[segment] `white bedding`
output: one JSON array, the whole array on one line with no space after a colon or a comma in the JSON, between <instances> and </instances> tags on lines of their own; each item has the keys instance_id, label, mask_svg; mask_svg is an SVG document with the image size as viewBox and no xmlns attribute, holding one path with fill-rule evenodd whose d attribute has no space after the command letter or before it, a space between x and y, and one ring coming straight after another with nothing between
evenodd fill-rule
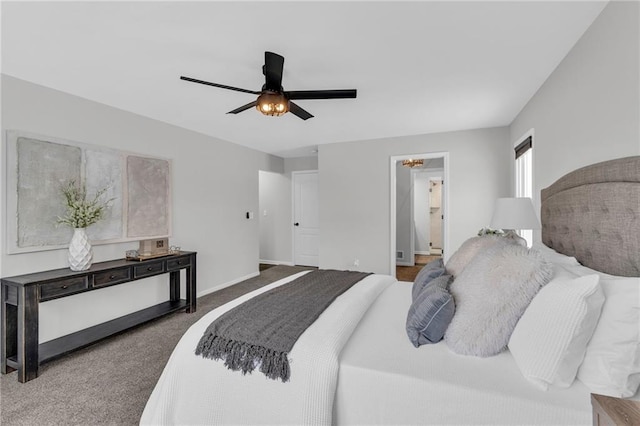
<instances>
[{"instance_id":1,"label":"white bedding","mask_svg":"<svg viewBox=\"0 0 640 426\"><path fill-rule=\"evenodd\" d=\"M411 283L400 282L390 287L377 299L358 326L341 354L339 381L334 408L334 423L339 424L521 424L583 425L591 424L590 391L577 379L569 389L551 389L545 392L536 389L523 377L508 351L489 358L466 357L452 353L444 342L413 348L404 331L406 316L411 300Z\"/></svg>"},{"instance_id":2,"label":"white bedding","mask_svg":"<svg viewBox=\"0 0 640 426\"><path fill-rule=\"evenodd\" d=\"M291 379L286 383L268 379L259 372L244 376L239 372L229 370L220 362L205 359L194 354L195 347L208 325L221 314L256 295L290 281L307 272L302 272L269 285L243 296L212 311L189 328L174 350L145 408L140 423L157 425L170 424L330 424L338 371L338 361L339 353L364 313L381 292L395 282L394 278L382 275L372 275L365 278L335 300L315 322L300 337L290 353Z\"/></svg>"},{"instance_id":3,"label":"white bedding","mask_svg":"<svg viewBox=\"0 0 640 426\"><path fill-rule=\"evenodd\" d=\"M506 352L490 358L465 357L452 353L443 342L414 349L405 334L405 319L411 299L411 283L398 283L391 276L371 275L338 298L300 338L290 353L292 375L289 383L270 380L257 371L247 376L226 369L222 363L195 356L194 349L207 326L218 316L249 298L296 278L303 272L254 291L212 311L192 326L177 345L143 412L140 424L368 424L564 424L579 425L592 423L589 390L577 380L569 389L554 389L544 392L535 388L522 376L510 354Z\"/></svg>"}]
</instances>

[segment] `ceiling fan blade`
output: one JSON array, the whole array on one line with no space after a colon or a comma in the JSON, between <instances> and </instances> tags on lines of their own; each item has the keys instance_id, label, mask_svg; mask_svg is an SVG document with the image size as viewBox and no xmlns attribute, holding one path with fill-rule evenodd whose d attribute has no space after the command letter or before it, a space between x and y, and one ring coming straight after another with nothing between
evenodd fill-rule
<instances>
[{"instance_id":1,"label":"ceiling fan blade","mask_svg":"<svg viewBox=\"0 0 640 426\"><path fill-rule=\"evenodd\" d=\"M263 67L263 73L265 76L265 89L280 92L282 85L282 80L284 57L275 53L266 51L265 54L265 63Z\"/></svg>"},{"instance_id":2,"label":"ceiling fan blade","mask_svg":"<svg viewBox=\"0 0 640 426\"><path fill-rule=\"evenodd\" d=\"M179 79L183 80L196 83L212 86L230 90L258 95L262 92L253 91L226 85L219 84L200 80L188 77L182 76Z\"/></svg>"},{"instance_id":3,"label":"ceiling fan blade","mask_svg":"<svg viewBox=\"0 0 640 426\"><path fill-rule=\"evenodd\" d=\"M314 116L296 104L292 102L289 102L289 112L304 120L314 117Z\"/></svg>"},{"instance_id":4,"label":"ceiling fan blade","mask_svg":"<svg viewBox=\"0 0 640 426\"><path fill-rule=\"evenodd\" d=\"M357 89L347 89L345 90L314 90L292 91L285 91L284 93L287 98L291 100L324 99L333 99L352 98L356 98L357 94Z\"/></svg>"},{"instance_id":5,"label":"ceiling fan blade","mask_svg":"<svg viewBox=\"0 0 640 426\"><path fill-rule=\"evenodd\" d=\"M257 101L254 101L247 104L228 112L227 114L235 114L239 113L256 106L257 105Z\"/></svg>"}]
</instances>

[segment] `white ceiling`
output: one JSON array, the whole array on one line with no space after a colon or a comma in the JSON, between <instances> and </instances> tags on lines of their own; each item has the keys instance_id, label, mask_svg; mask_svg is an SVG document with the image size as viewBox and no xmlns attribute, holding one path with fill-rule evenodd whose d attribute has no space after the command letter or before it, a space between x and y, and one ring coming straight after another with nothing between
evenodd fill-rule
<instances>
[{"instance_id":1,"label":"white ceiling","mask_svg":"<svg viewBox=\"0 0 640 426\"><path fill-rule=\"evenodd\" d=\"M508 125L607 4L603 1L533 2L512 1L486 2L155 2L2 2L2 73L283 157L311 155L311 150L320 144L386 137ZM291 114L278 118L262 116L254 108L234 116L225 113L254 100L255 96L181 81L181 75L259 91L264 81L261 69L266 49L285 56L283 84L285 90L358 88L358 99L296 101L316 117L304 122Z\"/></svg>"}]
</instances>

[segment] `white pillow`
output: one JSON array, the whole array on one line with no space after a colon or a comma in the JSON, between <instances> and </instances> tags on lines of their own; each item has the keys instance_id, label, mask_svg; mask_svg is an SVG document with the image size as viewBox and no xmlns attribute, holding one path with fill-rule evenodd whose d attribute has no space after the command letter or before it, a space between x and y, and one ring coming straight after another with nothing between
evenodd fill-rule
<instances>
[{"instance_id":1,"label":"white pillow","mask_svg":"<svg viewBox=\"0 0 640 426\"><path fill-rule=\"evenodd\" d=\"M580 265L576 258L562 254L547 246L541 242L533 242L532 248L540 251L547 260L555 264L566 265Z\"/></svg>"},{"instance_id":2,"label":"white pillow","mask_svg":"<svg viewBox=\"0 0 640 426\"><path fill-rule=\"evenodd\" d=\"M555 278L540 290L520 319L511 336L508 347L524 377L542 390L547 390L549 385L568 388L573 382L579 367L584 357L587 344L593 333L598 321L604 301L603 292L599 285L599 275L576 277L557 268Z\"/></svg>"},{"instance_id":3,"label":"white pillow","mask_svg":"<svg viewBox=\"0 0 640 426\"><path fill-rule=\"evenodd\" d=\"M577 376L592 392L620 398L633 396L637 391L640 384L640 278L614 278L601 276L600 282L606 298L600 319L593 336L587 347L585 357Z\"/></svg>"}]
</instances>

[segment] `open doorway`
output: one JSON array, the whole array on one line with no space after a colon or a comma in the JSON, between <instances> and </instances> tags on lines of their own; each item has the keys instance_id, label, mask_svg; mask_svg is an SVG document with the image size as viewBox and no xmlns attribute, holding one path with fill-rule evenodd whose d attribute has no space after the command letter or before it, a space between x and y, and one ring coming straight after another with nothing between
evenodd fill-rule
<instances>
[{"instance_id":1,"label":"open doorway","mask_svg":"<svg viewBox=\"0 0 640 426\"><path fill-rule=\"evenodd\" d=\"M275 265L282 264L292 265L291 226L291 181L286 174L260 170L258 174L259 190L258 189L259 199L257 217L259 229L259 270L261 271Z\"/></svg>"},{"instance_id":2,"label":"open doorway","mask_svg":"<svg viewBox=\"0 0 640 426\"><path fill-rule=\"evenodd\" d=\"M448 238L447 225L448 221L447 194L448 153L425 153L406 156L392 156L390 167L391 198L390 245L390 274L402 281L412 281L421 268L428 262L447 255L446 250Z\"/></svg>"},{"instance_id":3,"label":"open doorway","mask_svg":"<svg viewBox=\"0 0 640 426\"><path fill-rule=\"evenodd\" d=\"M429 162L440 160L438 164L413 171L414 177L414 197L415 251L416 255L432 256L437 255L442 255L443 249L443 215L444 211L442 203L443 175L442 159L433 159Z\"/></svg>"}]
</instances>

